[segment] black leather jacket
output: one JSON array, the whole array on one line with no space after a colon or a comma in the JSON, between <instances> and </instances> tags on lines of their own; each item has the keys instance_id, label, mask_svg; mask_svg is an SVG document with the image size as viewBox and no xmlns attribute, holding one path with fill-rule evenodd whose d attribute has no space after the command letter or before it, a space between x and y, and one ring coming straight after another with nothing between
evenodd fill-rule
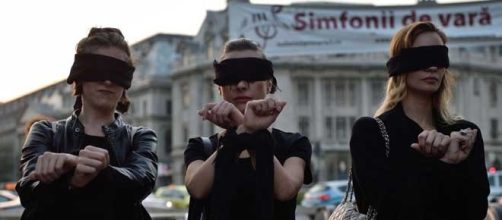
<instances>
[{"instance_id":1,"label":"black leather jacket","mask_svg":"<svg viewBox=\"0 0 502 220\"><path fill-rule=\"evenodd\" d=\"M130 219L150 219L141 202L153 189L157 175L157 163L158 159L156 153L157 137L153 130L141 127L134 127L124 122L119 113L115 113L115 122L102 127L105 137L109 143L117 164L111 164L98 175L100 179L98 186L105 192L108 201L102 209L109 213L105 219L123 219L120 215ZM74 112L69 118L52 123L47 121L41 121L33 124L22 150L20 165L22 177L17 184L16 189L21 199L21 203L26 208L22 219L43 219L62 216L54 213L64 213L64 205L73 202L78 203L81 209L82 202L74 191L76 189L70 189L69 184L70 173L49 184L45 184L38 181L29 180L27 176L35 169L37 158L46 151L77 154L83 142L84 128L77 118L78 112ZM84 203L99 203L103 196L96 201L90 200L88 194Z\"/></svg>"}]
</instances>

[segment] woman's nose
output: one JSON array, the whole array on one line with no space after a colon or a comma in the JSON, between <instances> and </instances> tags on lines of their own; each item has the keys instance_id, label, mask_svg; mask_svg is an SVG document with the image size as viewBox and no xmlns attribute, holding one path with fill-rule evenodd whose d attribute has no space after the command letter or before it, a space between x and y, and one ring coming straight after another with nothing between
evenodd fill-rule
<instances>
[{"instance_id":1,"label":"woman's nose","mask_svg":"<svg viewBox=\"0 0 502 220\"><path fill-rule=\"evenodd\" d=\"M439 68L435 66L432 66L424 70L425 72L434 73L438 71L439 69Z\"/></svg>"},{"instance_id":2,"label":"woman's nose","mask_svg":"<svg viewBox=\"0 0 502 220\"><path fill-rule=\"evenodd\" d=\"M249 85L247 81L242 80L238 82L236 86L236 87L240 89L247 88Z\"/></svg>"}]
</instances>

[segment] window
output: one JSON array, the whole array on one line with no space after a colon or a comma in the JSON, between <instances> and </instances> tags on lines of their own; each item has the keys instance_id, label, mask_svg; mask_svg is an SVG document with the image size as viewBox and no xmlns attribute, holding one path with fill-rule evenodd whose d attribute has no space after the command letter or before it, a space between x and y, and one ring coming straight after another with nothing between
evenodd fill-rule
<instances>
[{"instance_id":1,"label":"window","mask_svg":"<svg viewBox=\"0 0 502 220\"><path fill-rule=\"evenodd\" d=\"M380 104L383 100L385 93L385 80L379 79L374 79L370 81L370 88L371 92L370 96L371 100L370 101L372 106L375 106Z\"/></svg>"},{"instance_id":2,"label":"window","mask_svg":"<svg viewBox=\"0 0 502 220\"><path fill-rule=\"evenodd\" d=\"M183 140L188 140L188 129L186 125L184 125L182 130L183 132L182 136L183 134Z\"/></svg>"},{"instance_id":3,"label":"window","mask_svg":"<svg viewBox=\"0 0 502 220\"><path fill-rule=\"evenodd\" d=\"M357 84L356 80L352 79L339 79L334 83L335 101L336 105L339 106L351 106L351 107L356 105L358 99L357 92Z\"/></svg>"},{"instance_id":4,"label":"window","mask_svg":"<svg viewBox=\"0 0 502 220\"><path fill-rule=\"evenodd\" d=\"M347 143L350 137L352 128L355 122L356 118L357 117L351 116L338 116L340 117L336 117L336 141L339 143Z\"/></svg>"},{"instance_id":5,"label":"window","mask_svg":"<svg viewBox=\"0 0 502 220\"><path fill-rule=\"evenodd\" d=\"M347 80L347 100L348 106L355 106L356 104L357 97L356 96L356 84L355 80Z\"/></svg>"},{"instance_id":6,"label":"window","mask_svg":"<svg viewBox=\"0 0 502 220\"><path fill-rule=\"evenodd\" d=\"M356 117L352 116L353 117L349 117L349 130L352 130L352 128L355 123Z\"/></svg>"},{"instance_id":7,"label":"window","mask_svg":"<svg viewBox=\"0 0 502 220\"><path fill-rule=\"evenodd\" d=\"M165 104L166 110L166 114L169 118L171 115L172 111L172 107L171 100L166 100Z\"/></svg>"},{"instance_id":8,"label":"window","mask_svg":"<svg viewBox=\"0 0 502 220\"><path fill-rule=\"evenodd\" d=\"M171 130L167 130L165 133L165 153L169 155L171 154L172 150L172 137Z\"/></svg>"},{"instance_id":9,"label":"window","mask_svg":"<svg viewBox=\"0 0 502 220\"><path fill-rule=\"evenodd\" d=\"M325 82L324 80L323 86L324 104L327 106L331 106L335 104L334 101L334 88L333 90L334 85L334 81L332 80L326 80Z\"/></svg>"},{"instance_id":10,"label":"window","mask_svg":"<svg viewBox=\"0 0 502 220\"><path fill-rule=\"evenodd\" d=\"M330 140L334 138L334 136L333 117L326 117L325 120L325 137Z\"/></svg>"},{"instance_id":11,"label":"window","mask_svg":"<svg viewBox=\"0 0 502 220\"><path fill-rule=\"evenodd\" d=\"M342 142L347 139L347 132L346 128L347 126L346 122L346 118L344 117L336 117L336 137L339 142Z\"/></svg>"},{"instance_id":12,"label":"window","mask_svg":"<svg viewBox=\"0 0 502 220\"><path fill-rule=\"evenodd\" d=\"M183 107L184 108L188 108L190 104L191 100L191 98L189 89L189 84L187 83L182 83L180 88L181 88L182 101Z\"/></svg>"},{"instance_id":13,"label":"window","mask_svg":"<svg viewBox=\"0 0 502 220\"><path fill-rule=\"evenodd\" d=\"M310 128L309 119L307 116L300 116L299 119L299 131L302 135L307 136L309 136L309 132Z\"/></svg>"},{"instance_id":14,"label":"window","mask_svg":"<svg viewBox=\"0 0 502 220\"><path fill-rule=\"evenodd\" d=\"M336 105L340 106L344 106L346 105L345 94L345 86L343 82L344 81L337 81L335 84L335 93Z\"/></svg>"},{"instance_id":15,"label":"window","mask_svg":"<svg viewBox=\"0 0 502 220\"><path fill-rule=\"evenodd\" d=\"M498 120L496 119L491 119L490 122L491 127L490 130L490 134L492 135L490 135L492 139L498 139L499 130L498 127Z\"/></svg>"},{"instance_id":16,"label":"window","mask_svg":"<svg viewBox=\"0 0 502 220\"><path fill-rule=\"evenodd\" d=\"M489 86L489 92L490 106L493 107L497 107L498 98L497 83L492 81Z\"/></svg>"},{"instance_id":17,"label":"window","mask_svg":"<svg viewBox=\"0 0 502 220\"><path fill-rule=\"evenodd\" d=\"M309 105L310 101L310 85L308 80L304 79L299 79L297 83L297 88L298 94L297 99L298 97L298 105L305 106Z\"/></svg>"},{"instance_id":18,"label":"window","mask_svg":"<svg viewBox=\"0 0 502 220\"><path fill-rule=\"evenodd\" d=\"M475 78L473 82L473 92L475 96L479 96L480 94L480 90L479 79Z\"/></svg>"}]
</instances>

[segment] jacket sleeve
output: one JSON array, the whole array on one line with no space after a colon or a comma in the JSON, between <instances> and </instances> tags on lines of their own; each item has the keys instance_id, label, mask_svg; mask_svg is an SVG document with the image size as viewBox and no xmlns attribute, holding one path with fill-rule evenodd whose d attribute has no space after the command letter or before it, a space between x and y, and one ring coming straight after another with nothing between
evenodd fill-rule
<instances>
[{"instance_id":1,"label":"jacket sleeve","mask_svg":"<svg viewBox=\"0 0 502 220\"><path fill-rule=\"evenodd\" d=\"M479 129L476 125L469 123L471 128L478 129L478 132L475 143L469 156L459 164L453 165L440 162L440 177L444 185L442 187L447 194L445 203L449 204L457 210L458 219L483 219L487 213L488 206L488 202L487 198L489 193L489 186L484 156L484 145L481 133Z\"/></svg>"},{"instance_id":2,"label":"jacket sleeve","mask_svg":"<svg viewBox=\"0 0 502 220\"><path fill-rule=\"evenodd\" d=\"M20 169L22 176L18 182L17 181L16 190L20 197L22 205L27 209L36 205L46 205L48 206L54 202L57 196L68 190L68 181L63 177L49 184L47 184L37 181L30 180L28 177L35 169L38 157L47 151L51 151L53 142L52 126L50 122L46 121L41 121L33 124L22 148L20 164Z\"/></svg>"},{"instance_id":3,"label":"jacket sleeve","mask_svg":"<svg viewBox=\"0 0 502 220\"><path fill-rule=\"evenodd\" d=\"M132 149L126 154L128 155L125 162L119 166L110 166L105 169L106 175L110 185L110 187L118 189L117 190L118 195L122 201L136 202L140 202L151 193L154 187L157 176L158 160L156 153L157 143L157 136L153 130L145 128L139 128L134 135Z\"/></svg>"},{"instance_id":4,"label":"jacket sleeve","mask_svg":"<svg viewBox=\"0 0 502 220\"><path fill-rule=\"evenodd\" d=\"M350 141L350 150L352 158L352 175L355 195L359 210L365 213L370 205L378 210L380 216L382 209L386 208L381 205L385 203L385 200L389 181L389 167L387 164L387 158L385 154L385 143L377 123L374 118L364 117L357 120L353 127L352 135Z\"/></svg>"}]
</instances>

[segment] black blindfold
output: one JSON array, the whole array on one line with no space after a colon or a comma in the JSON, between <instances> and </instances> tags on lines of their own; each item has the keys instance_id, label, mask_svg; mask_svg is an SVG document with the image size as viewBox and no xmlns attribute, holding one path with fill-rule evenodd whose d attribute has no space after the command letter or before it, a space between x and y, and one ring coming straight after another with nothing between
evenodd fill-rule
<instances>
[{"instance_id":1,"label":"black blindfold","mask_svg":"<svg viewBox=\"0 0 502 220\"><path fill-rule=\"evenodd\" d=\"M387 65L389 76L393 76L408 73L414 71L426 69L430 67L447 68L449 67L448 47L441 45L435 46L427 46L407 48L403 49L398 55L393 57L388 60Z\"/></svg>"},{"instance_id":2,"label":"black blindfold","mask_svg":"<svg viewBox=\"0 0 502 220\"><path fill-rule=\"evenodd\" d=\"M218 85L222 86L236 84L241 81L245 81L250 82L267 80L272 79L276 80L273 75L273 68L272 63L268 60L260 58L236 58L232 59L228 59L224 60L219 63L216 60L212 63L215 71L215 78L213 82Z\"/></svg>"},{"instance_id":3,"label":"black blindfold","mask_svg":"<svg viewBox=\"0 0 502 220\"><path fill-rule=\"evenodd\" d=\"M126 62L109 56L100 55L96 54L76 54L74 62L69 75L67 79L67 83L70 84L76 81L103 81L108 80L127 89L130 88L133 75L135 68Z\"/></svg>"}]
</instances>

